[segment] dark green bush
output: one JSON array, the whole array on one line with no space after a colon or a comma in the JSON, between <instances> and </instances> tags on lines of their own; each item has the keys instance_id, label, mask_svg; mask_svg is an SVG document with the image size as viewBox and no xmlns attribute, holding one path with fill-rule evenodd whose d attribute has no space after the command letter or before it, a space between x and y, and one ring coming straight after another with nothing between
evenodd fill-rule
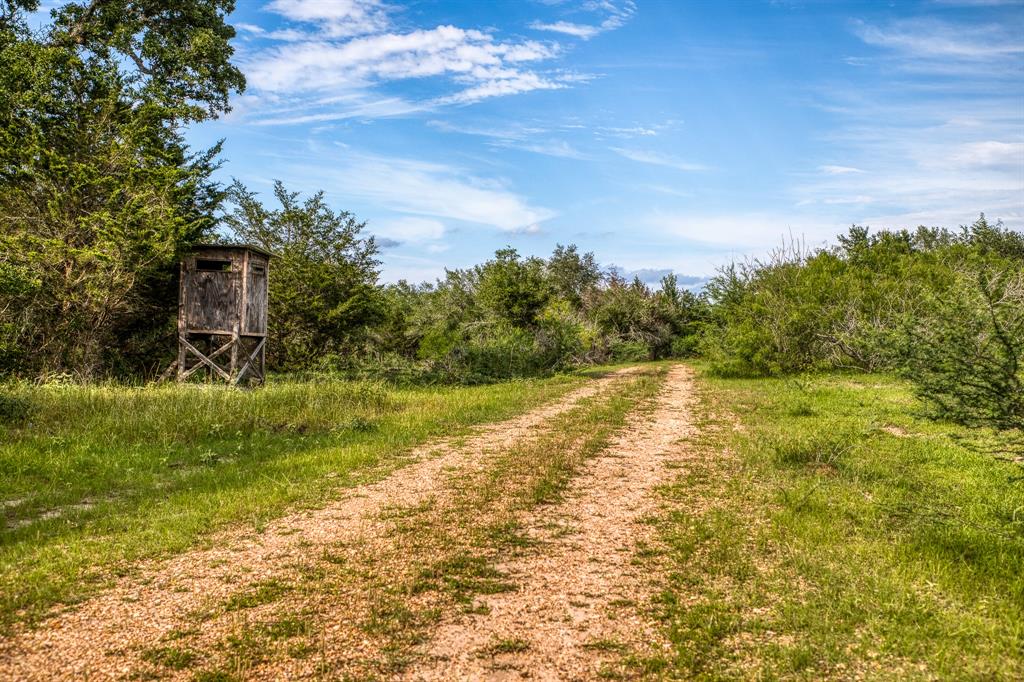
<instances>
[{"instance_id":1,"label":"dark green bush","mask_svg":"<svg viewBox=\"0 0 1024 682\"><path fill-rule=\"evenodd\" d=\"M958 285L935 303L935 315L919 320L912 329L912 341L904 374L915 383L918 395L925 400L935 415L973 426L990 426L1001 429L1024 429L1024 264L1018 263L997 267L991 266L959 273Z\"/></svg>"},{"instance_id":2,"label":"dark green bush","mask_svg":"<svg viewBox=\"0 0 1024 682\"><path fill-rule=\"evenodd\" d=\"M34 409L31 400L26 397L17 395L0 389L0 425L13 425L26 421Z\"/></svg>"}]
</instances>

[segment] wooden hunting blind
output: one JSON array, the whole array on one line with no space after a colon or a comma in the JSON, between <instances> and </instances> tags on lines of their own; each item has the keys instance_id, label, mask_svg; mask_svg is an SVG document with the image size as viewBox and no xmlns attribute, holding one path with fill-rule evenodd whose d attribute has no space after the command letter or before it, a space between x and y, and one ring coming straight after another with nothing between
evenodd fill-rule
<instances>
[{"instance_id":1,"label":"wooden hunting blind","mask_svg":"<svg viewBox=\"0 0 1024 682\"><path fill-rule=\"evenodd\" d=\"M265 375L265 346L267 337L268 271L271 252L251 245L200 245L182 261L180 272L177 378L183 382L202 370L210 380L216 377L236 386L246 378L251 383L262 383Z\"/></svg>"}]
</instances>

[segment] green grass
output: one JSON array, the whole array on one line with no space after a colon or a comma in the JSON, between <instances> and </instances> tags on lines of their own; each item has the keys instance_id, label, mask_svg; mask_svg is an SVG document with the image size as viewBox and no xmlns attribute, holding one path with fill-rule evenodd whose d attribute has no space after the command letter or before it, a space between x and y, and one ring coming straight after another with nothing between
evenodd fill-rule
<instances>
[{"instance_id":1,"label":"green grass","mask_svg":"<svg viewBox=\"0 0 1024 682\"><path fill-rule=\"evenodd\" d=\"M530 650L531 646L529 642L522 638L499 638L480 650L479 656L484 657L495 657L504 654L509 654L524 653Z\"/></svg>"},{"instance_id":2,"label":"green grass","mask_svg":"<svg viewBox=\"0 0 1024 682\"><path fill-rule=\"evenodd\" d=\"M654 663L690 679L755 678L1024 679L1024 488L1019 467L963 446L968 433L959 427L918 418L919 407L906 386L884 376L815 376L804 382L701 378L700 431L689 445L699 456L684 460L679 481L664 490L673 510L660 521L665 553L655 559L669 571L669 585L656 605L674 646L673 655Z\"/></svg>"},{"instance_id":3,"label":"green grass","mask_svg":"<svg viewBox=\"0 0 1024 682\"><path fill-rule=\"evenodd\" d=\"M195 662L196 658L195 654L185 649L171 646L148 649L142 652L141 657L144 661L148 662L154 665L165 667L174 670L183 670L191 667Z\"/></svg>"},{"instance_id":4,"label":"green grass","mask_svg":"<svg viewBox=\"0 0 1024 682\"><path fill-rule=\"evenodd\" d=\"M338 381L274 382L257 391L238 391L216 386L169 386L141 387L61 385L3 387L5 409L0 424L0 499L6 525L0 537L0 629L19 621L33 621L57 601L69 603L84 597L145 558L167 556L196 545L216 529L238 522L257 526L295 506L320 504L341 488L379 476L401 461L401 453L433 437L463 434L469 426L503 419L553 398L586 380L578 375L473 387L388 388L376 383Z\"/></svg>"}]
</instances>

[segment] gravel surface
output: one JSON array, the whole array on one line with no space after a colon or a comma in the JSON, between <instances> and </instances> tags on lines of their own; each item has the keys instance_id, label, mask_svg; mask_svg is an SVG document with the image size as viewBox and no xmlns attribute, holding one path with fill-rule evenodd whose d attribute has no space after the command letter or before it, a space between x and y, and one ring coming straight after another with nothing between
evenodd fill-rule
<instances>
[{"instance_id":1,"label":"gravel surface","mask_svg":"<svg viewBox=\"0 0 1024 682\"><path fill-rule=\"evenodd\" d=\"M644 655L666 646L655 623L644 617L642 607L653 588L651 580L633 560L637 544L654 533L641 519L657 509L653 488L669 478L665 462L679 457L679 443L691 431L692 370L678 365L671 370L652 411L634 414L630 425L572 481L562 503L537 509L526 522L532 536L541 543L539 550L498 568L508 572L517 590L482 598L490 613L483 615L464 615L435 629L431 640L421 647L422 661L405 672L405 680L566 680L595 679L625 652Z\"/></svg>"}]
</instances>

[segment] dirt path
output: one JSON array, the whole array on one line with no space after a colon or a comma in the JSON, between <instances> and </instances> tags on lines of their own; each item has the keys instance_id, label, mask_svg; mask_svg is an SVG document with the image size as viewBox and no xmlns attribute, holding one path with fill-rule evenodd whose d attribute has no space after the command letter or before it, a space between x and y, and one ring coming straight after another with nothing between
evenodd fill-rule
<instances>
[{"instance_id":1,"label":"dirt path","mask_svg":"<svg viewBox=\"0 0 1024 682\"><path fill-rule=\"evenodd\" d=\"M424 447L411 454L413 462L378 483L357 488L340 500L320 509L284 517L270 524L262 533L238 532L218 536L213 549L190 552L170 560L149 564L101 594L33 629L0 641L0 680L121 679L138 671L144 652L196 626L188 616L255 585L259 590L293 578L307 557L323 555L327 549L364 538L386 536L382 515L393 505L414 505L442 491L451 471L480 465L483 454L535 436L546 423L582 401L603 391L632 371L625 370L600 378L553 403L507 421L485 427L461 443L441 442ZM231 627L230 616L205 621L202 635L208 640ZM187 672L169 675L185 678Z\"/></svg>"},{"instance_id":2,"label":"dirt path","mask_svg":"<svg viewBox=\"0 0 1024 682\"><path fill-rule=\"evenodd\" d=\"M516 478L546 462L549 442L573 449L577 434L551 439L566 418L590 413L650 375L627 369L598 379L559 400L511 420L481 428L464 440L435 443L411 453L409 463L377 483L356 488L326 507L280 518L261 532L239 531L219 535L211 548L144 565L110 589L32 629L0 641L0 680L194 679L198 671L216 671L220 679L360 679L367 676L416 680L485 679L591 679L628 654L644 655L661 646L656 626L641 615L652 584L632 563L637 547L652 531L641 519L656 509L652 488L666 479L666 462L690 428L691 372L678 365L669 371L652 405L631 415L598 455L582 459L558 504L518 507L512 492L530 481ZM443 592L416 592L425 566L470 558L453 579L480 581L497 589L476 589L469 608L454 608ZM526 550L472 557L484 548L457 536L462 529L482 529L508 514L533 542ZM491 486L492 502L468 510L458 505L466 486ZM526 470L507 469L509 455ZM438 546L438 542L462 542L461 547Z\"/></svg>"},{"instance_id":3,"label":"dirt path","mask_svg":"<svg viewBox=\"0 0 1024 682\"><path fill-rule=\"evenodd\" d=\"M649 581L631 561L637 544L652 532L641 520L656 508L652 488L667 479L665 465L677 443L687 435L691 427L691 370L679 365L671 370L652 413L634 415L631 425L573 481L563 502L555 507L542 507L527 520L531 536L542 543L538 551L502 567L518 585L516 591L486 597L487 615L466 615L435 630L431 640L422 647L423 661L404 675L411 680L489 679L500 680L596 679L603 667L626 651L643 655L662 645L655 626L638 615L635 604L650 592Z\"/></svg>"}]
</instances>

